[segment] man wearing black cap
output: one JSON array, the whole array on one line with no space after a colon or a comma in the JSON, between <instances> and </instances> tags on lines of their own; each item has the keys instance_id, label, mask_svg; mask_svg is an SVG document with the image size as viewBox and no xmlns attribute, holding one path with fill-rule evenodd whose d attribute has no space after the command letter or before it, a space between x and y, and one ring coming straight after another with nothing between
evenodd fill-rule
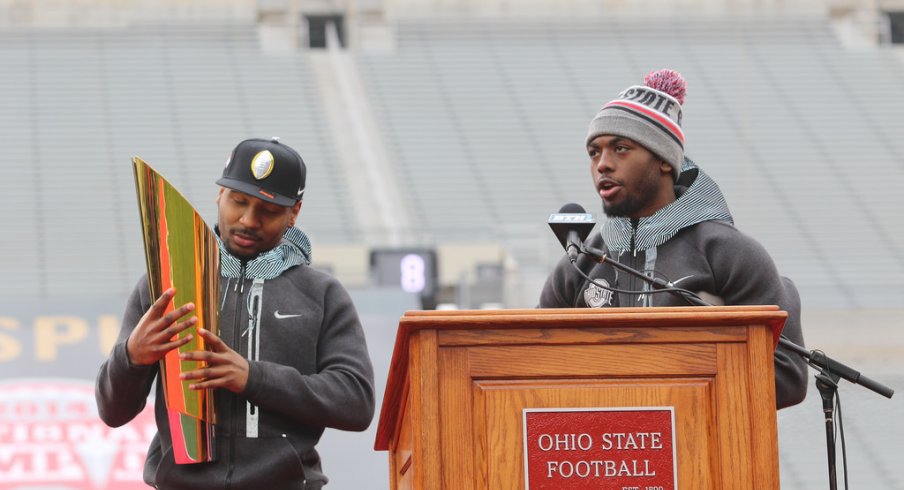
<instances>
[{"instance_id":1,"label":"man wearing black cap","mask_svg":"<svg viewBox=\"0 0 904 490\"><path fill-rule=\"evenodd\" d=\"M295 226L305 186L306 167L298 153L276 140L249 139L240 143L232 153L223 174L217 199L221 281L219 318L220 336L198 329L211 350L182 353L182 359L207 361L207 367L183 374L183 379L194 381L190 389L213 389L217 408L216 436L218 453L214 462L175 465L163 394L158 383L156 406L158 433L151 443L144 469L144 482L161 489L319 489L327 482L315 447L326 427L360 431L368 428L374 413L373 371L358 315L345 289L333 277L310 268L311 246L307 236ZM112 427L127 423L143 409L150 387L158 372L158 362L168 351L189 341L172 339L175 333L195 325L195 318L181 319L193 310L193 304L183 305L168 314L163 314L174 294L171 289L151 304L147 281L144 277L130 296L118 342L99 372L96 393L100 417Z\"/></svg>"}]
</instances>

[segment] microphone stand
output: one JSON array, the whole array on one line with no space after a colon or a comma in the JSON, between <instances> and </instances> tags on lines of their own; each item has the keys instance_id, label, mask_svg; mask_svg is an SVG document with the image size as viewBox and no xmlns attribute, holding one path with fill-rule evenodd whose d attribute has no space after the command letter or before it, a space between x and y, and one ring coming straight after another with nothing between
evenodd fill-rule
<instances>
[{"instance_id":1,"label":"microphone stand","mask_svg":"<svg viewBox=\"0 0 904 490\"><path fill-rule=\"evenodd\" d=\"M835 420L835 398L837 393L839 380L844 379L854 384L858 384L887 398L892 398L894 390L863 375L859 372L827 356L820 350L809 351L780 334L779 344L804 358L810 366L818 370L815 383L822 399L822 407L825 417L827 454L830 489L837 490L836 450L834 434ZM606 263L621 271L639 278L657 289L670 289L671 293L678 295L693 305L702 306L714 306L692 292L678 289L672 284L659 278L651 277L630 267L608 258L604 251L581 244L581 253L593 258L600 263Z\"/></svg>"}]
</instances>

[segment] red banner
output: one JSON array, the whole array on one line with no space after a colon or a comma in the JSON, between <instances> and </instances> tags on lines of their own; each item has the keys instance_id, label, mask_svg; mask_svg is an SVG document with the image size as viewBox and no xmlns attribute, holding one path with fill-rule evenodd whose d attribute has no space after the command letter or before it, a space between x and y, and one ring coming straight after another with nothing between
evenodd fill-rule
<instances>
[{"instance_id":1,"label":"red banner","mask_svg":"<svg viewBox=\"0 0 904 490\"><path fill-rule=\"evenodd\" d=\"M23 379L0 382L0 490L46 489L109 490L146 489L142 476L145 455L151 439L156 432L153 410L154 401L150 399L144 411L128 424L116 429L108 428L98 417L94 397L94 386L90 381L54 379Z\"/></svg>"},{"instance_id":2,"label":"red banner","mask_svg":"<svg viewBox=\"0 0 904 490\"><path fill-rule=\"evenodd\" d=\"M524 409L523 415L526 490L677 490L673 407L652 407L648 408L615 408Z\"/></svg>"}]
</instances>

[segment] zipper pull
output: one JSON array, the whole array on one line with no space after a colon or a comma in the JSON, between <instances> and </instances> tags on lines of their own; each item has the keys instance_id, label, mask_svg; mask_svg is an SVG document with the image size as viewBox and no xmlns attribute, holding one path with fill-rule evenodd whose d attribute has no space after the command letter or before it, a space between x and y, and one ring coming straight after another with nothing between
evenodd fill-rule
<instances>
[{"instance_id":1,"label":"zipper pull","mask_svg":"<svg viewBox=\"0 0 904 490\"><path fill-rule=\"evenodd\" d=\"M223 296L221 301L220 310L224 309L226 299L228 294L228 290L230 281L228 277L227 278L226 285L224 289L223 290Z\"/></svg>"},{"instance_id":2,"label":"zipper pull","mask_svg":"<svg viewBox=\"0 0 904 490\"><path fill-rule=\"evenodd\" d=\"M243 337L251 331L256 326L258 322L259 306L259 296L254 296L254 289L252 289L252 305L250 309L250 319L248 327L247 327L240 336Z\"/></svg>"},{"instance_id":3,"label":"zipper pull","mask_svg":"<svg viewBox=\"0 0 904 490\"><path fill-rule=\"evenodd\" d=\"M240 272L239 282L241 285L239 291L240 295L244 293L244 281L246 273L247 263L244 259L241 263Z\"/></svg>"},{"instance_id":4,"label":"zipper pull","mask_svg":"<svg viewBox=\"0 0 904 490\"><path fill-rule=\"evenodd\" d=\"M630 246L634 257L638 256L637 255L636 244L636 234L637 228L639 224L639 218L632 218L631 220L632 232Z\"/></svg>"}]
</instances>

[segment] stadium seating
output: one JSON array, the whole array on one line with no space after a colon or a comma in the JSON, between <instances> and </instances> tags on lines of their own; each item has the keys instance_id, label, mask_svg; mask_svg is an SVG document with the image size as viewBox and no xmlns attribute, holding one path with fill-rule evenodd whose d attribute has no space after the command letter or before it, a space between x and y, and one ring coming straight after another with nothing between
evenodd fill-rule
<instances>
[{"instance_id":1,"label":"stadium seating","mask_svg":"<svg viewBox=\"0 0 904 490\"><path fill-rule=\"evenodd\" d=\"M545 224L546 215L572 200L597 213L600 207L589 180L583 141L587 124L599 107L650 70L667 67L682 71L689 83L684 125L688 138L687 153L720 182L740 228L763 241L785 273L796 280L808 305L819 307L887 307L898 305L902 289L891 281L904 272L904 229L898 216L904 145L896 130L904 99L897 96L904 69L893 50L878 48L847 49L836 41L828 18L811 15L724 15L661 19L535 20L416 19L394 21L395 50L352 52L382 141L390 154L391 178L411 213L409 235L420 244L501 243L521 270L541 279L561 253ZM1 32L0 122L7 172L0 186L0 206L8 213L0 244L9 253L1 260L7 279L0 293L53 295L77 288L88 274L104 289L127 291L143 267L128 159L137 153L170 177L210 220L214 218L213 181L233 144L245 136L279 136L297 146L309 164L309 185L301 223L318 244L366 245L361 231L371 225L355 212L354 201L371 197L351 194L337 156L343 145L355 145L349 134L339 134L325 122L326 90L318 85L310 52L262 53L252 23L67 30L5 30ZM531 305L528 291L519 305Z\"/></svg>"},{"instance_id":2,"label":"stadium seating","mask_svg":"<svg viewBox=\"0 0 904 490\"><path fill-rule=\"evenodd\" d=\"M847 50L836 41L826 17L765 16L659 19L607 19L601 22L544 23L461 20L398 22L396 53L361 54L359 58L388 141L392 142L399 177L410 180L410 201L421 204L420 223L440 236L473 227L509 243L527 239L535 244L546 215L565 202L577 200L593 211L599 204L590 187L582 145L587 124L600 106L653 69L668 67L682 71L689 83L684 125L688 140L687 154L720 182L740 228L761 240L773 254L784 273L796 279L808 305L819 307L866 307L897 304L900 290L881 278L904 265L904 228L897 219L904 147L893 129L904 100L890 95L899 87L903 68L893 52L883 49ZM550 263L551 249L524 245L515 249L520 264ZM861 256L867 242L871 258ZM837 260L855 254L858 261Z\"/></svg>"}]
</instances>

